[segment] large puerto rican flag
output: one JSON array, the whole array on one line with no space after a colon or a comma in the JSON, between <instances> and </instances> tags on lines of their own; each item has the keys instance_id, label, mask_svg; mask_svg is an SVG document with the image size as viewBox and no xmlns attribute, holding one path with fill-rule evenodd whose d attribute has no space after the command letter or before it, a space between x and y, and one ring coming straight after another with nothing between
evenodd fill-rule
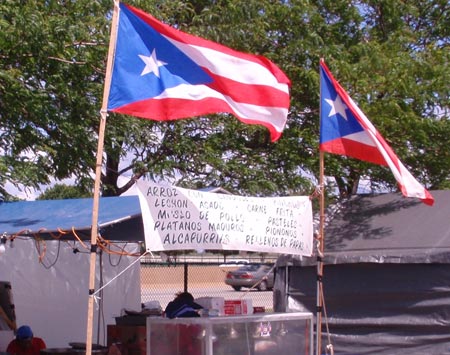
<instances>
[{"instance_id":1,"label":"large puerto rican flag","mask_svg":"<svg viewBox=\"0 0 450 355\"><path fill-rule=\"evenodd\" d=\"M418 198L428 205L433 205L434 199L430 193L417 181L405 167L384 139L364 114L335 79L322 59L320 65L321 89L321 118L320 141L320 150L331 153L348 156L361 160L389 167L394 175L404 196Z\"/></svg>"},{"instance_id":2,"label":"large puerto rican flag","mask_svg":"<svg viewBox=\"0 0 450 355\"><path fill-rule=\"evenodd\" d=\"M277 66L265 57L242 53L213 42L185 33L162 23L143 11L121 3L112 76L107 109L111 111L154 120L171 120L191 117L213 113L231 113L244 123L263 125L269 129L272 141L279 139L286 124L290 101L289 91L290 80Z\"/></svg>"}]
</instances>

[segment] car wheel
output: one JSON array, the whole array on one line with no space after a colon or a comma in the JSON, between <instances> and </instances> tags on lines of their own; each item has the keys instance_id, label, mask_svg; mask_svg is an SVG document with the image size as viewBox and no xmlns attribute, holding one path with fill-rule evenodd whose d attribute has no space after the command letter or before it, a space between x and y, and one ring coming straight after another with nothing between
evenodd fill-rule
<instances>
[{"instance_id":1,"label":"car wheel","mask_svg":"<svg viewBox=\"0 0 450 355\"><path fill-rule=\"evenodd\" d=\"M240 291L241 289L241 287L239 286L233 286L233 289L236 291Z\"/></svg>"},{"instance_id":2,"label":"car wheel","mask_svg":"<svg viewBox=\"0 0 450 355\"><path fill-rule=\"evenodd\" d=\"M258 286L258 290L261 291L267 291L268 289L267 283L266 281L262 281Z\"/></svg>"}]
</instances>

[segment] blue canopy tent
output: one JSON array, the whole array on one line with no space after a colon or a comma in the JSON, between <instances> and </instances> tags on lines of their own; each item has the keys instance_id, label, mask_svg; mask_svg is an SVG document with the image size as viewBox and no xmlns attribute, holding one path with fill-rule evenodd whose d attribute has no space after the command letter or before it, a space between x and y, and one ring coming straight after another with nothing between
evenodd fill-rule
<instances>
[{"instance_id":1,"label":"blue canopy tent","mask_svg":"<svg viewBox=\"0 0 450 355\"><path fill-rule=\"evenodd\" d=\"M79 237L84 240L89 240L92 221L93 198L82 198L80 199L46 200L7 202L0 202L0 233L8 235L14 235L18 234L26 236L39 235L40 238L49 239L54 238L54 234L61 231L68 232L74 229ZM144 236L140 205L138 196L120 196L118 197L104 197L100 199L98 220L99 232L104 239L115 241L144 241ZM60 238L74 238L69 234L60 234Z\"/></svg>"},{"instance_id":2,"label":"blue canopy tent","mask_svg":"<svg viewBox=\"0 0 450 355\"><path fill-rule=\"evenodd\" d=\"M2 245L7 239L6 248L0 258L0 280L11 286L14 297L14 305L3 305L3 309L14 308L18 324L29 324L35 332L45 339L48 347L64 347L70 342L84 339L86 320L84 316L84 310L87 306L89 263L88 243L79 241L90 241L93 207L93 198L49 200L7 202L0 202L0 234ZM99 267L96 276L98 288L113 280L110 287L103 289L100 306L104 319L94 319L98 324L94 335L100 340L107 330L105 324L114 323L114 316L120 313L121 309L140 309L141 304L140 275L140 265L135 261L140 249L138 242L144 241L144 236L140 205L138 196L121 196L100 198L98 213L98 230L101 237L115 245L110 251L120 250L121 254L108 253L108 258L98 258ZM70 320L71 327L50 326L54 324L63 324ZM118 277L126 269L126 277ZM116 292L120 288L127 292Z\"/></svg>"}]
</instances>

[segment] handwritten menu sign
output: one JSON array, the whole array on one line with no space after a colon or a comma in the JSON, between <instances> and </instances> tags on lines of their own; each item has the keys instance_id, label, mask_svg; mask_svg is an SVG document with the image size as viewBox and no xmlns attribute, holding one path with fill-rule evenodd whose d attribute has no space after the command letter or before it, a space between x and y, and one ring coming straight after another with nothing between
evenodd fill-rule
<instances>
[{"instance_id":1,"label":"handwritten menu sign","mask_svg":"<svg viewBox=\"0 0 450 355\"><path fill-rule=\"evenodd\" d=\"M235 250L303 255L311 255L313 242L313 223L311 202L308 196L282 197L249 197L200 191L160 185L139 180L137 184L144 226L146 247L148 251L181 250Z\"/></svg>"}]
</instances>

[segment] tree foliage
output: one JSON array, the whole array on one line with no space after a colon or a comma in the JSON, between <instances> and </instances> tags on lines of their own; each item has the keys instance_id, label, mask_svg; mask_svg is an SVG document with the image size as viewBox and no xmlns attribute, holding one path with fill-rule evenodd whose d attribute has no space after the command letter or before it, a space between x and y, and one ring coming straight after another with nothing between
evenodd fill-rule
<instances>
[{"instance_id":1,"label":"tree foliage","mask_svg":"<svg viewBox=\"0 0 450 355\"><path fill-rule=\"evenodd\" d=\"M450 154L447 142L450 135L449 49L450 5L444 0L372 1L323 0L312 2L302 0L284 1L254 0L217 1L205 0L178 1L134 0L129 3L184 31L216 41L241 51L264 55L279 65L292 80L291 107L287 126L279 142L270 143L268 132L262 127L245 125L229 115L220 114L171 122L158 122L111 114L107 121L102 185L104 195L117 195L125 191L138 179L163 180L189 188L220 186L236 193L258 195L286 195L312 192L318 179L319 89L318 62L323 57L333 73L378 129L411 172L430 189L449 188ZM0 5L0 193L6 195L5 182L36 188L53 176L59 179L73 176L77 184L86 188L91 187L97 146L97 137L113 1L91 0L64 1L60 0L4 0ZM370 178L370 189L395 189L395 182L391 173L385 168L338 156L326 155L326 174L333 178L341 196L356 193L361 180ZM124 175L128 183L124 185L118 179Z\"/></svg>"},{"instance_id":2,"label":"tree foliage","mask_svg":"<svg viewBox=\"0 0 450 355\"><path fill-rule=\"evenodd\" d=\"M90 191L86 191L81 187L74 186L72 185L56 184L49 188L41 194L35 199L40 200L46 200L65 199L86 198L91 197Z\"/></svg>"},{"instance_id":3,"label":"tree foliage","mask_svg":"<svg viewBox=\"0 0 450 355\"><path fill-rule=\"evenodd\" d=\"M0 149L0 186L4 186L7 180L16 186L21 184L38 188L39 184L48 183L52 176L58 179L73 175L80 180L88 177L95 163L96 134L98 125L98 109L104 76L104 61L107 44L107 19L104 12L110 1L24 1L4 0L0 5Z\"/></svg>"}]
</instances>

